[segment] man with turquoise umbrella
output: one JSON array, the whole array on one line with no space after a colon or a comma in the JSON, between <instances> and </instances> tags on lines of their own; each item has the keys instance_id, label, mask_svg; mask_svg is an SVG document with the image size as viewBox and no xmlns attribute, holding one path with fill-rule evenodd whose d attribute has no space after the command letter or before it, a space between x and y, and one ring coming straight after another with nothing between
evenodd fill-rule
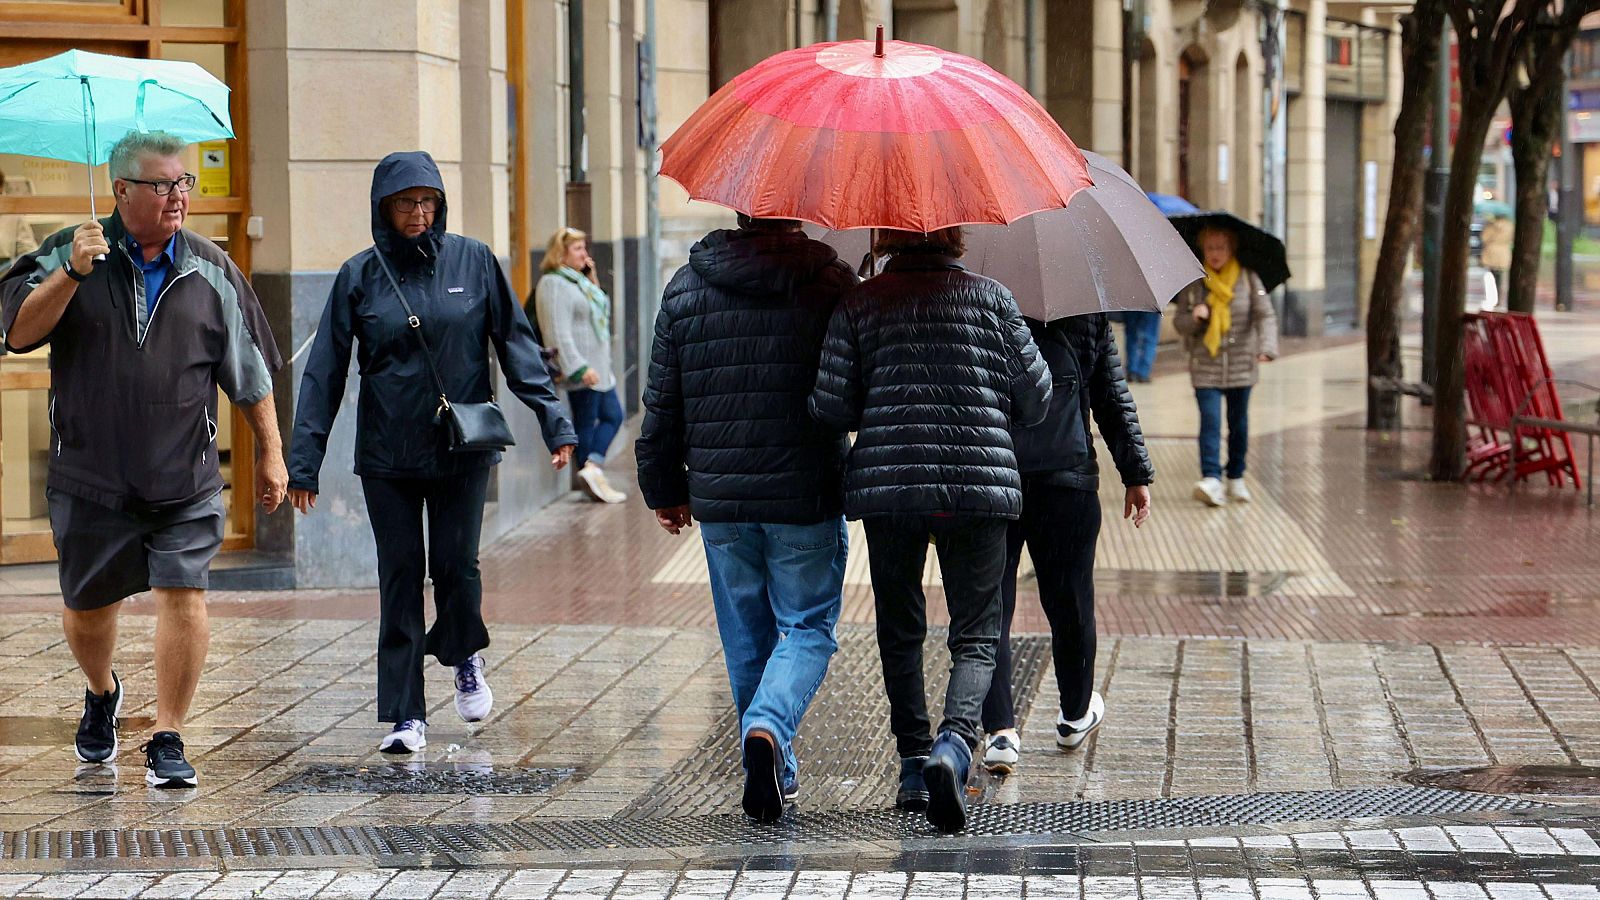
<instances>
[{"instance_id":1,"label":"man with turquoise umbrella","mask_svg":"<svg viewBox=\"0 0 1600 900\"><path fill-rule=\"evenodd\" d=\"M75 744L80 762L108 762L116 756L123 686L113 668L120 600L152 590L158 614L154 648L156 708L153 734L144 746L147 784L157 787L194 787L197 774L186 758L181 733L210 644L205 598L210 562L223 542L224 511L217 442L217 389L241 410L257 438L255 498L270 514L285 497L287 478L273 401L272 377L282 362L258 300L243 275L219 246L183 226L195 177L184 170L185 140L228 135L225 88L219 116L199 98L204 88L188 70L175 70L164 88L163 70L146 61L131 69L76 51L0 74L0 150L109 164L116 207L110 217L62 230L16 261L0 280L0 318L6 351L23 353L50 344L52 438L46 494L59 563L66 639L89 684ZM81 114L82 143L73 155L60 139L64 123ZM145 129L169 122L183 135Z\"/></svg>"}]
</instances>

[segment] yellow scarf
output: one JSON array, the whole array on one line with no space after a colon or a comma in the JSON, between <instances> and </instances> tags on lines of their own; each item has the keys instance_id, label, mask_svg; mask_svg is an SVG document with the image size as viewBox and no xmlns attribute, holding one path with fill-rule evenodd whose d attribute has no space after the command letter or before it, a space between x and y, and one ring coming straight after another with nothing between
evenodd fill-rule
<instances>
[{"instance_id":1,"label":"yellow scarf","mask_svg":"<svg viewBox=\"0 0 1600 900\"><path fill-rule=\"evenodd\" d=\"M1219 353L1223 338L1231 328L1231 314L1230 307L1236 284L1242 270L1237 259L1232 259L1219 271L1212 270L1209 266L1205 266L1204 284L1208 292L1207 301L1210 312L1208 325L1202 341L1211 356L1216 357Z\"/></svg>"}]
</instances>

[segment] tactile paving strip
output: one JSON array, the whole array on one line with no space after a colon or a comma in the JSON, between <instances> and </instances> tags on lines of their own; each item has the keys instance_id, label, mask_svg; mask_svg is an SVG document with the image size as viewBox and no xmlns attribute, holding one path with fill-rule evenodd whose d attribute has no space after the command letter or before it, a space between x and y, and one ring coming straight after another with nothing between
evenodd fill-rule
<instances>
[{"instance_id":1,"label":"tactile paving strip","mask_svg":"<svg viewBox=\"0 0 1600 900\"><path fill-rule=\"evenodd\" d=\"M830 664L826 690L819 693L807 713L794 745L801 769L800 776L803 802L808 809L858 809L876 807L888 793L884 780L897 766L875 632L871 627L841 626L835 635L840 646ZM618 818L643 820L738 812L743 783L737 721L731 708L672 773L662 778L621 813ZM1013 698L1019 722L1027 715L1050 659L1048 636L1013 636ZM948 676L947 628L932 627L924 648L928 711L937 728ZM1053 682L1046 694L1056 695Z\"/></svg>"},{"instance_id":2,"label":"tactile paving strip","mask_svg":"<svg viewBox=\"0 0 1600 900\"><path fill-rule=\"evenodd\" d=\"M720 815L665 821L587 820L469 825L239 828L5 833L0 859L147 859L356 855L379 857L411 854L591 851L817 842L891 841L933 836L923 816L890 810L789 815L771 827L756 825L740 815ZM1510 798L1413 787L1053 804L980 805L971 808L966 835L1002 837L1185 827L1219 827L1358 818L1435 815L1534 808L1537 804Z\"/></svg>"}]
</instances>

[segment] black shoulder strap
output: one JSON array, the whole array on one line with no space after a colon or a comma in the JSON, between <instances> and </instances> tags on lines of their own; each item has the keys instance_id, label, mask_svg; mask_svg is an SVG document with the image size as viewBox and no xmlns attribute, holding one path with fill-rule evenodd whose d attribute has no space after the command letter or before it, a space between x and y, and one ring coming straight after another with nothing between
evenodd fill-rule
<instances>
[{"instance_id":1,"label":"black shoulder strap","mask_svg":"<svg viewBox=\"0 0 1600 900\"><path fill-rule=\"evenodd\" d=\"M388 279L408 317L407 323L422 349L423 353L437 390L441 404L441 409L448 409L449 405L443 382L430 349L421 330L421 323L411 307L399 283L387 262L381 249L375 247L375 256Z\"/></svg>"}]
</instances>

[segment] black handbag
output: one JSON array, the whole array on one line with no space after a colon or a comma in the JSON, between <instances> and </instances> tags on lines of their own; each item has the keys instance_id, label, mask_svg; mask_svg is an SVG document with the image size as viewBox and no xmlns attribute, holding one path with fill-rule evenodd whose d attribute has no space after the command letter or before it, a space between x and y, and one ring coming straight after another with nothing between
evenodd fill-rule
<instances>
[{"instance_id":1,"label":"black handbag","mask_svg":"<svg viewBox=\"0 0 1600 900\"><path fill-rule=\"evenodd\" d=\"M376 256L408 316L407 323L420 345L438 393L439 405L435 411L434 422L445 429L449 449L454 452L502 451L516 443L502 411L494 401L471 403L454 403L449 400L441 377L430 349L421 330L421 322L412 309L381 250L376 250Z\"/></svg>"}]
</instances>

